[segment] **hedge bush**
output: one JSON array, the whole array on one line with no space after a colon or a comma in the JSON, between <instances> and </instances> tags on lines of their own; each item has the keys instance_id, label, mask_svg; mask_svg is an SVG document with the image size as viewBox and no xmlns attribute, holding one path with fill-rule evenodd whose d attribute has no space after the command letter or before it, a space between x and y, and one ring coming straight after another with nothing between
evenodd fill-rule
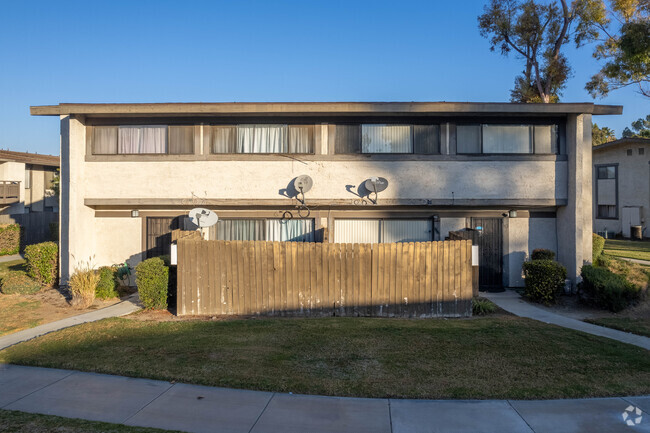
<instances>
[{"instance_id":1,"label":"hedge bush","mask_svg":"<svg viewBox=\"0 0 650 433\"><path fill-rule=\"evenodd\" d=\"M99 281L95 290L96 297L100 299L108 299L120 296L117 290L118 286L117 275L117 268L105 266L106 267L100 267L98 271L99 275Z\"/></svg>"},{"instance_id":2,"label":"hedge bush","mask_svg":"<svg viewBox=\"0 0 650 433\"><path fill-rule=\"evenodd\" d=\"M558 294L563 290L567 273L566 268L557 262L550 260L533 260L523 263L523 269L525 280L525 296L533 301L548 304L554 303Z\"/></svg>"},{"instance_id":3,"label":"hedge bush","mask_svg":"<svg viewBox=\"0 0 650 433\"><path fill-rule=\"evenodd\" d=\"M2 278L0 291L5 294L32 294L38 292L41 288L40 284L32 279L23 271L8 271Z\"/></svg>"},{"instance_id":4,"label":"hedge bush","mask_svg":"<svg viewBox=\"0 0 650 433\"><path fill-rule=\"evenodd\" d=\"M167 309L169 269L161 258L155 257L145 260L136 266L136 283L140 298L145 308L152 309Z\"/></svg>"},{"instance_id":5,"label":"hedge bush","mask_svg":"<svg viewBox=\"0 0 650 433\"><path fill-rule=\"evenodd\" d=\"M605 239L602 237L594 233L592 236L592 240L593 244L592 249L592 262L596 264L603 251L605 244Z\"/></svg>"},{"instance_id":6,"label":"hedge bush","mask_svg":"<svg viewBox=\"0 0 650 433\"><path fill-rule=\"evenodd\" d=\"M534 249L532 252L531 256L531 260L554 260L555 258L555 252L551 250L547 249L539 248L541 249Z\"/></svg>"},{"instance_id":7,"label":"hedge bush","mask_svg":"<svg viewBox=\"0 0 650 433\"><path fill-rule=\"evenodd\" d=\"M0 256L5 255L9 255L18 254L20 249L21 227L17 224L4 224L0 226Z\"/></svg>"},{"instance_id":8,"label":"hedge bush","mask_svg":"<svg viewBox=\"0 0 650 433\"><path fill-rule=\"evenodd\" d=\"M53 242L42 242L44 243L35 244L25 247L25 256L28 274L37 281L44 285L51 285L55 283L57 279L58 269L58 245Z\"/></svg>"},{"instance_id":9,"label":"hedge bush","mask_svg":"<svg viewBox=\"0 0 650 433\"><path fill-rule=\"evenodd\" d=\"M624 276L616 274L604 268L591 265L584 265L581 270L582 281L579 285L579 293L582 301L600 308L607 309L613 312L617 312L622 310L638 301L641 296L641 288L629 282Z\"/></svg>"}]
</instances>

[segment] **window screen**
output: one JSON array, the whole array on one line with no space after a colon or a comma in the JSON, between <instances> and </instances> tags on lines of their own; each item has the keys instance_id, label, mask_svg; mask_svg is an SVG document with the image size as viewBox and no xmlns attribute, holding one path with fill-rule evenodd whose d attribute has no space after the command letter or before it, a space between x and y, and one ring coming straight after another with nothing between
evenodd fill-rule
<instances>
[{"instance_id":1,"label":"window screen","mask_svg":"<svg viewBox=\"0 0 650 433\"><path fill-rule=\"evenodd\" d=\"M288 127L289 135L289 146L288 153L305 154L313 153L314 141L314 125L291 125Z\"/></svg>"},{"instance_id":2,"label":"window screen","mask_svg":"<svg viewBox=\"0 0 650 433\"><path fill-rule=\"evenodd\" d=\"M413 143L410 125L362 125L362 133L361 137L362 143L362 153L413 153Z\"/></svg>"},{"instance_id":3,"label":"window screen","mask_svg":"<svg viewBox=\"0 0 650 433\"><path fill-rule=\"evenodd\" d=\"M536 154L558 154L558 130L557 125L534 125L534 145Z\"/></svg>"},{"instance_id":4,"label":"window screen","mask_svg":"<svg viewBox=\"0 0 650 433\"><path fill-rule=\"evenodd\" d=\"M597 214L598 218L609 219L616 219L617 215L616 214L616 210L617 210L615 205L598 205L597 210Z\"/></svg>"},{"instance_id":5,"label":"window screen","mask_svg":"<svg viewBox=\"0 0 650 433\"><path fill-rule=\"evenodd\" d=\"M361 152L361 129L360 125L336 125L334 130L335 142L335 152L338 154L352 154Z\"/></svg>"},{"instance_id":6,"label":"window screen","mask_svg":"<svg viewBox=\"0 0 650 433\"><path fill-rule=\"evenodd\" d=\"M287 153L288 149L287 140L287 125L238 125L237 130L237 153Z\"/></svg>"},{"instance_id":7,"label":"window screen","mask_svg":"<svg viewBox=\"0 0 650 433\"><path fill-rule=\"evenodd\" d=\"M169 126L169 154L194 154L194 126Z\"/></svg>"},{"instance_id":8,"label":"window screen","mask_svg":"<svg viewBox=\"0 0 650 433\"><path fill-rule=\"evenodd\" d=\"M533 148L531 137L530 126L524 125L483 125L482 135L483 139L483 153L503 153L512 154L523 153L521 154L532 153Z\"/></svg>"},{"instance_id":9,"label":"window screen","mask_svg":"<svg viewBox=\"0 0 650 433\"><path fill-rule=\"evenodd\" d=\"M118 126L94 126L92 130L93 148L93 154L100 155L104 154L108 155L113 154L117 154L118 140Z\"/></svg>"},{"instance_id":10,"label":"window screen","mask_svg":"<svg viewBox=\"0 0 650 433\"><path fill-rule=\"evenodd\" d=\"M236 145L237 131L235 126L203 126L204 136L204 142L208 143L211 153L217 154L236 153Z\"/></svg>"},{"instance_id":11,"label":"window screen","mask_svg":"<svg viewBox=\"0 0 650 433\"><path fill-rule=\"evenodd\" d=\"M440 134L438 125L413 125L414 152L418 154L440 154Z\"/></svg>"},{"instance_id":12,"label":"window screen","mask_svg":"<svg viewBox=\"0 0 650 433\"><path fill-rule=\"evenodd\" d=\"M599 167L598 168L598 179L615 179L616 177L616 167L614 166L601 166Z\"/></svg>"},{"instance_id":13,"label":"window screen","mask_svg":"<svg viewBox=\"0 0 650 433\"><path fill-rule=\"evenodd\" d=\"M456 131L457 143L457 153L462 154L476 154L481 153L481 130L480 125L457 125Z\"/></svg>"}]
</instances>

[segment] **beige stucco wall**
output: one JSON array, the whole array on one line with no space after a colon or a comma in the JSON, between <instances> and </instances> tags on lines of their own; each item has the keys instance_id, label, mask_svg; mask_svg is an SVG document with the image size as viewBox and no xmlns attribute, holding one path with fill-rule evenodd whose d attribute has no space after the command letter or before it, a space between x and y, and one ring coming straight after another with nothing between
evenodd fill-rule
<instances>
[{"instance_id":1,"label":"beige stucco wall","mask_svg":"<svg viewBox=\"0 0 650 433\"><path fill-rule=\"evenodd\" d=\"M504 284L510 287L523 287L524 283L522 272L522 266L525 260L529 260L533 250L540 248L549 249L557 253L557 243L556 218L506 218L504 221Z\"/></svg>"},{"instance_id":2,"label":"beige stucco wall","mask_svg":"<svg viewBox=\"0 0 650 433\"><path fill-rule=\"evenodd\" d=\"M389 188L380 195L381 199L425 199L430 198L453 199L566 199L566 161L426 161L381 162L349 161L290 161L248 161L244 162L222 161L134 162L84 162L84 171L94 173L85 181L84 192L86 198L189 198L192 192L201 197L243 199L282 199L279 191L287 186L297 175L308 174L314 181L314 186L306 195L306 199L355 199L354 195L346 190L346 185L358 186L371 176L383 176L390 182ZM112 179L107 186L106 179Z\"/></svg>"},{"instance_id":3,"label":"beige stucco wall","mask_svg":"<svg viewBox=\"0 0 650 433\"><path fill-rule=\"evenodd\" d=\"M649 226L647 220L650 210L650 148L639 144L629 144L593 151L593 165L608 164L618 164L618 219L597 219L597 200L593 203L594 231L605 231L618 233L622 231L621 221L622 207L629 206L642 208L642 225L644 229ZM593 187L595 195L597 176L595 168L593 174ZM644 155L639 155L638 150L640 146L645 148ZM627 149L632 149L632 155L627 155ZM646 230L644 236L650 236Z\"/></svg>"}]
</instances>

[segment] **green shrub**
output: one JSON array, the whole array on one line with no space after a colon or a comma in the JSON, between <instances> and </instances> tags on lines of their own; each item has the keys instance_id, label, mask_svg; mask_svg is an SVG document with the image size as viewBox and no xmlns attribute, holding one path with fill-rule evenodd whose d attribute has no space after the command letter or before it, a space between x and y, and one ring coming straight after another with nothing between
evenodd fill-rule
<instances>
[{"instance_id":1,"label":"green shrub","mask_svg":"<svg viewBox=\"0 0 650 433\"><path fill-rule=\"evenodd\" d=\"M167 309L169 269L161 258L155 257L145 260L136 266L136 283L140 298L145 308L154 309Z\"/></svg>"},{"instance_id":2,"label":"green shrub","mask_svg":"<svg viewBox=\"0 0 650 433\"><path fill-rule=\"evenodd\" d=\"M20 249L21 229L18 224L7 224L5 225L0 225L0 256L5 255L9 255L18 254Z\"/></svg>"},{"instance_id":3,"label":"green shrub","mask_svg":"<svg viewBox=\"0 0 650 433\"><path fill-rule=\"evenodd\" d=\"M32 294L38 292L41 288L40 284L32 279L23 271L9 271L2 277L1 288L2 293L7 294Z\"/></svg>"},{"instance_id":4,"label":"green shrub","mask_svg":"<svg viewBox=\"0 0 650 433\"><path fill-rule=\"evenodd\" d=\"M117 268L105 266L106 267L100 267L98 271L99 275L99 281L95 290L96 297L100 299L105 299L114 298L119 296L117 289L118 288L117 275Z\"/></svg>"},{"instance_id":5,"label":"green shrub","mask_svg":"<svg viewBox=\"0 0 650 433\"><path fill-rule=\"evenodd\" d=\"M602 237L594 233L593 235L592 233L592 240L593 244L592 249L592 261L593 263L597 263L597 261L601 255L603 251L605 244L605 239Z\"/></svg>"},{"instance_id":6,"label":"green shrub","mask_svg":"<svg viewBox=\"0 0 650 433\"><path fill-rule=\"evenodd\" d=\"M523 263L523 269L525 280L525 296L533 301L548 304L554 303L558 294L563 290L567 273L566 268L557 262L550 260L533 260Z\"/></svg>"},{"instance_id":7,"label":"green shrub","mask_svg":"<svg viewBox=\"0 0 650 433\"><path fill-rule=\"evenodd\" d=\"M496 312L497 308L495 304L490 301L486 299L476 298L472 298L472 309L473 315L479 315L479 316L491 314Z\"/></svg>"},{"instance_id":8,"label":"green shrub","mask_svg":"<svg viewBox=\"0 0 650 433\"><path fill-rule=\"evenodd\" d=\"M37 281L44 285L51 285L56 282L58 273L58 245L53 242L44 242L42 243L30 245L25 248L25 256L28 274Z\"/></svg>"},{"instance_id":9,"label":"green shrub","mask_svg":"<svg viewBox=\"0 0 650 433\"><path fill-rule=\"evenodd\" d=\"M531 260L554 260L555 258L555 252L551 250L547 249L539 248L541 249L534 249L532 252L531 256Z\"/></svg>"},{"instance_id":10,"label":"green shrub","mask_svg":"<svg viewBox=\"0 0 650 433\"><path fill-rule=\"evenodd\" d=\"M590 265L584 265L581 270L582 281L579 285L579 293L582 301L600 308L607 309L614 312L620 311L639 300L641 295L641 289L637 286L631 283L623 276L612 272L607 269Z\"/></svg>"},{"instance_id":11,"label":"green shrub","mask_svg":"<svg viewBox=\"0 0 650 433\"><path fill-rule=\"evenodd\" d=\"M58 222L54 221L56 222L50 222L49 225L50 236L50 240L54 242L58 242L59 240L59 226Z\"/></svg>"}]
</instances>

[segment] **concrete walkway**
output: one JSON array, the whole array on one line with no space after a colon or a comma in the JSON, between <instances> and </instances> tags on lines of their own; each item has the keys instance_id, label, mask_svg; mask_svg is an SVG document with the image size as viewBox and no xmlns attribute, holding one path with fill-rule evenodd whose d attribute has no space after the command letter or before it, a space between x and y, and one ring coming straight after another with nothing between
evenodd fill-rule
<instances>
[{"instance_id":1,"label":"concrete walkway","mask_svg":"<svg viewBox=\"0 0 650 433\"><path fill-rule=\"evenodd\" d=\"M4 409L139 426L197 432L259 433L324 432L385 433L430 432L539 432L650 432L650 396L615 398L522 401L508 400L408 400L351 398L298 395L218 388L64 370L6 365L0 365L0 408ZM631 406L632 420L640 418L638 424L627 426L622 415Z\"/></svg>"},{"instance_id":2,"label":"concrete walkway","mask_svg":"<svg viewBox=\"0 0 650 433\"><path fill-rule=\"evenodd\" d=\"M62 319L54 322L48 323L1 337L0 338L0 350L21 342L29 340L51 332L84 323L96 321L111 317L117 317L126 315L138 310L141 308L137 294L135 294L124 300L118 303L101 309Z\"/></svg>"},{"instance_id":3,"label":"concrete walkway","mask_svg":"<svg viewBox=\"0 0 650 433\"><path fill-rule=\"evenodd\" d=\"M650 261L638 259L629 258L621 257L614 256L615 258L643 265L650 266Z\"/></svg>"},{"instance_id":4,"label":"concrete walkway","mask_svg":"<svg viewBox=\"0 0 650 433\"><path fill-rule=\"evenodd\" d=\"M18 254L14 255L4 256L0 256L0 263L18 260L23 260L24 258L22 255Z\"/></svg>"},{"instance_id":5,"label":"concrete walkway","mask_svg":"<svg viewBox=\"0 0 650 433\"><path fill-rule=\"evenodd\" d=\"M520 317L524 317L559 326L572 329L634 345L650 350L650 338L591 324L542 309L524 301L518 293L512 290L506 290L505 292L495 293L481 293L482 296L490 300L503 309Z\"/></svg>"}]
</instances>

